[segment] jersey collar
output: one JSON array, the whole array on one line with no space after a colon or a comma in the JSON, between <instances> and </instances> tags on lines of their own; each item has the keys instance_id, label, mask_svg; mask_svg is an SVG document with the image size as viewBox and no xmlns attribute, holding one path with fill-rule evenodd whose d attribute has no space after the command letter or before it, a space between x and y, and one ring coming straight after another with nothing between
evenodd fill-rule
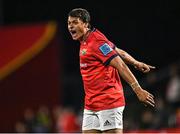
<instances>
[{"instance_id":1,"label":"jersey collar","mask_svg":"<svg viewBox=\"0 0 180 134\"><path fill-rule=\"evenodd\" d=\"M96 29L97 28L94 28L90 30L88 35L84 41L81 41L81 44L86 45L92 34Z\"/></svg>"}]
</instances>

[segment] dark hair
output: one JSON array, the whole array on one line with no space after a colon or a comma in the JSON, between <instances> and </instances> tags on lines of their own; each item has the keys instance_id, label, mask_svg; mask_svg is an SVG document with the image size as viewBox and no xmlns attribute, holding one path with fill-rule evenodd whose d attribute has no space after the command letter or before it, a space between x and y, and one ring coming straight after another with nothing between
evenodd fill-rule
<instances>
[{"instance_id":1,"label":"dark hair","mask_svg":"<svg viewBox=\"0 0 180 134\"><path fill-rule=\"evenodd\" d=\"M89 12L85 9L81 8L76 8L72 10L71 10L68 15L69 16L73 17L77 17L85 23L88 23L88 28L92 27L90 25L90 16Z\"/></svg>"}]
</instances>

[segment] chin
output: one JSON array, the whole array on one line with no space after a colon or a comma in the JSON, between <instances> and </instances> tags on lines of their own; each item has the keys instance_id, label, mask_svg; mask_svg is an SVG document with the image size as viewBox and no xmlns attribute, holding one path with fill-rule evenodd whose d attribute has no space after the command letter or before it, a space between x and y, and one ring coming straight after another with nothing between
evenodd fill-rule
<instances>
[{"instance_id":1,"label":"chin","mask_svg":"<svg viewBox=\"0 0 180 134\"><path fill-rule=\"evenodd\" d=\"M79 38L75 37L73 37L73 40L79 40Z\"/></svg>"},{"instance_id":2,"label":"chin","mask_svg":"<svg viewBox=\"0 0 180 134\"><path fill-rule=\"evenodd\" d=\"M73 40L78 40L78 38L73 38Z\"/></svg>"}]
</instances>

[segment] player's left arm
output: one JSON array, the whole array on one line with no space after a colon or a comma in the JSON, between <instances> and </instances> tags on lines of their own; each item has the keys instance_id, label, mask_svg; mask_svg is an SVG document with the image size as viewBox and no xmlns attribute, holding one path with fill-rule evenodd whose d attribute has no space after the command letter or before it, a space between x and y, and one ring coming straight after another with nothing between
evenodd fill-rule
<instances>
[{"instance_id":1,"label":"player's left arm","mask_svg":"<svg viewBox=\"0 0 180 134\"><path fill-rule=\"evenodd\" d=\"M116 52L119 54L124 61L126 63L132 65L138 70L142 71L143 73L147 73L148 72L152 69L155 69L155 67L139 61L134 58L129 54L125 51L116 47L115 48Z\"/></svg>"},{"instance_id":2,"label":"player's left arm","mask_svg":"<svg viewBox=\"0 0 180 134\"><path fill-rule=\"evenodd\" d=\"M139 100L144 103L152 106L154 107L155 105L154 96L149 92L142 88L138 82L138 81L134 75L125 63L120 56L118 56L114 57L110 62L109 65L117 69L120 75L125 81L126 82L128 83L136 94Z\"/></svg>"}]
</instances>

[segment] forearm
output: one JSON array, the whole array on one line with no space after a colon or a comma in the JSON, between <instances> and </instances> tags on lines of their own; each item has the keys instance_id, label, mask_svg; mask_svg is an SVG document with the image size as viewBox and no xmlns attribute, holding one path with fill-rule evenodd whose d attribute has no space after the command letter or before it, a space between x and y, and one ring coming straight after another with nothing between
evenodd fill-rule
<instances>
[{"instance_id":1,"label":"forearm","mask_svg":"<svg viewBox=\"0 0 180 134\"><path fill-rule=\"evenodd\" d=\"M110 65L117 69L120 75L131 87L136 94L139 100L144 103L150 105L154 107L155 105L154 98L153 100L154 96L145 90L141 88L141 87L133 74L128 67L119 56L117 57L113 58L110 63Z\"/></svg>"},{"instance_id":2,"label":"forearm","mask_svg":"<svg viewBox=\"0 0 180 134\"><path fill-rule=\"evenodd\" d=\"M111 66L115 67L118 71L120 75L132 88L136 93L136 89L137 91L139 86L140 88L140 85L139 85L137 80L131 71L128 67L123 61L120 57L115 57L110 63Z\"/></svg>"},{"instance_id":3,"label":"forearm","mask_svg":"<svg viewBox=\"0 0 180 134\"><path fill-rule=\"evenodd\" d=\"M138 61L135 59L129 54L123 50L116 47L115 49L118 54L120 55L124 62L128 64L135 65L135 63Z\"/></svg>"}]
</instances>

